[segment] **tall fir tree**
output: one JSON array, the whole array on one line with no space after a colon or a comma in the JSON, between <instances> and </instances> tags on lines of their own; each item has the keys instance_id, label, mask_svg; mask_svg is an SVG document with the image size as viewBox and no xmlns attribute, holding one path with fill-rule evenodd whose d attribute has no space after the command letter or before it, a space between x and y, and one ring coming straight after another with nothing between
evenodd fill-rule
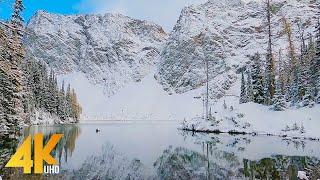
<instances>
[{"instance_id":1,"label":"tall fir tree","mask_svg":"<svg viewBox=\"0 0 320 180\"><path fill-rule=\"evenodd\" d=\"M66 108L65 106L66 110L66 114L68 118L69 117L72 115L71 102L71 86L69 83L67 88L66 95Z\"/></svg>"},{"instance_id":2,"label":"tall fir tree","mask_svg":"<svg viewBox=\"0 0 320 180\"><path fill-rule=\"evenodd\" d=\"M268 33L268 45L266 57L265 82L265 86L266 90L265 99L266 104L268 105L272 104L272 100L275 90L275 69L273 53L272 46L272 37L271 18L271 7L270 0L266 0L267 21Z\"/></svg>"},{"instance_id":3,"label":"tall fir tree","mask_svg":"<svg viewBox=\"0 0 320 180\"><path fill-rule=\"evenodd\" d=\"M241 86L240 102L240 104L247 103L248 101L247 93L246 84L244 77L244 72L242 71Z\"/></svg>"},{"instance_id":4,"label":"tall fir tree","mask_svg":"<svg viewBox=\"0 0 320 180\"><path fill-rule=\"evenodd\" d=\"M251 72L249 69L247 72L247 94L248 102L254 101L253 100L253 92L252 85Z\"/></svg>"},{"instance_id":5,"label":"tall fir tree","mask_svg":"<svg viewBox=\"0 0 320 180\"><path fill-rule=\"evenodd\" d=\"M263 104L264 100L263 87L263 77L261 67L261 59L259 54L257 52L255 55L251 57L251 72L252 86L253 100L254 102L259 104Z\"/></svg>"},{"instance_id":6,"label":"tall fir tree","mask_svg":"<svg viewBox=\"0 0 320 180\"><path fill-rule=\"evenodd\" d=\"M315 46L316 51L315 64L315 71L316 73L314 77L315 78L317 82L316 83L316 98L316 103L320 104L320 21L318 18L318 23L316 27L316 35L315 39L316 48Z\"/></svg>"},{"instance_id":7,"label":"tall fir tree","mask_svg":"<svg viewBox=\"0 0 320 180\"><path fill-rule=\"evenodd\" d=\"M311 66L311 62L308 51L309 49L305 43L305 41L304 37L302 37L301 56L300 60L301 58L300 66L302 70L301 71L301 80L300 84L301 84L304 86L299 89L301 89L299 93L302 98L302 103L300 104L304 107L306 106L313 107L313 102L312 84L312 77L310 69L311 69L310 64Z\"/></svg>"},{"instance_id":8,"label":"tall fir tree","mask_svg":"<svg viewBox=\"0 0 320 180\"><path fill-rule=\"evenodd\" d=\"M273 101L273 110L278 111L284 111L286 109L286 105L285 98L281 91L281 81L278 77L276 80L276 86L275 93Z\"/></svg>"},{"instance_id":9,"label":"tall fir tree","mask_svg":"<svg viewBox=\"0 0 320 180\"><path fill-rule=\"evenodd\" d=\"M297 104L300 100L299 87L300 77L299 79L300 75L300 72L298 68L296 68L293 74L294 74L293 79L293 81L290 87L290 92L291 102L291 106L293 106L297 105Z\"/></svg>"}]
</instances>

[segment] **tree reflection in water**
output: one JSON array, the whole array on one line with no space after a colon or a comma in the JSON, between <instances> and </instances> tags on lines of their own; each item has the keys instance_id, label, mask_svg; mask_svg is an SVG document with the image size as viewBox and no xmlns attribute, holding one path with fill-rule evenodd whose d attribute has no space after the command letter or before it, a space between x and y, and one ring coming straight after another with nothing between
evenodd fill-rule
<instances>
[{"instance_id":1,"label":"tree reflection in water","mask_svg":"<svg viewBox=\"0 0 320 180\"><path fill-rule=\"evenodd\" d=\"M279 155L266 158L262 159L258 161L253 161L246 159L243 160L244 168L244 172L245 176L251 179L296 179L297 175L297 171L302 170L308 171L308 174L312 177L318 176L320 174L315 174L316 172L312 170L318 163L319 165L319 160L315 158L296 156L288 156Z\"/></svg>"},{"instance_id":2,"label":"tree reflection in water","mask_svg":"<svg viewBox=\"0 0 320 180\"><path fill-rule=\"evenodd\" d=\"M76 125L58 125L56 126L36 126L28 127L24 130L23 135L19 138L9 138L9 135L4 137L0 138L0 146L1 144L0 153L0 173L4 179L21 179L23 176L23 179L30 178L30 179L34 178L43 179L38 175L22 175L22 168L3 168L9 159L14 153L17 147L22 143L24 139L30 135L34 136L36 134L41 132L44 136L44 144L47 143L50 138L52 134L64 134L63 138L59 142L56 147L50 154L58 160L60 165L62 160L62 156L64 155L64 159L67 163L68 157L72 156L72 154L75 150L76 140L79 136L81 132L79 127ZM33 147L32 149L32 155L33 153Z\"/></svg>"},{"instance_id":3,"label":"tree reflection in water","mask_svg":"<svg viewBox=\"0 0 320 180\"><path fill-rule=\"evenodd\" d=\"M21 143L23 138L37 133L44 133L44 142L47 142L50 136L56 133L60 133L64 134L64 138L59 142L56 148L52 153L58 160L62 171L57 175L49 178L54 179L157 179L171 180L180 179L193 179L197 180L208 179L286 179L296 179L297 171L306 171L310 179L316 179L320 177L320 160L311 156L319 157L316 151L319 144L319 142L283 139L273 137L249 136L236 136L224 135L181 133L183 137L178 145L173 143L167 144L164 146L159 145L159 148L168 147L160 151L149 151L137 152L144 156L146 152L152 158L140 160L136 154L132 155L127 149L121 148L122 144L128 145L127 139L122 139L114 141L106 137L113 138L118 136L117 133L101 136L94 136L98 142L106 142L103 145L99 143L99 148L93 149L82 160L73 162L77 164L77 169L69 168L70 163L66 163L76 149L83 146L76 147L76 142L81 132L77 125L65 125L61 126L44 127L38 126L25 129L23 137L20 141L16 139L7 137L0 138L0 164L2 167L14 152L19 142ZM0 175L4 175L4 179L44 179L49 176L21 175L21 169L15 169L0 168ZM87 136L91 137L90 134L84 134L77 144L87 143ZM150 145L139 139L134 143L138 146L147 147ZM91 132L95 135L94 130L90 125L89 131L83 130L85 133ZM83 149L78 149L81 154ZM182 137L178 134L176 134L178 138ZM62 167L61 165L65 165L69 167ZM293 156L297 154L302 156Z\"/></svg>"}]
</instances>

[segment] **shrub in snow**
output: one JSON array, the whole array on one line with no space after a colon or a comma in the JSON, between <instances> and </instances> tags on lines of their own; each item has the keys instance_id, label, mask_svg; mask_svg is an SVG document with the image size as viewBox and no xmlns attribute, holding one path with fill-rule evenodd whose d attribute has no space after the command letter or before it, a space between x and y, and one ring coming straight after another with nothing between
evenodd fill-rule
<instances>
[{"instance_id":1,"label":"shrub in snow","mask_svg":"<svg viewBox=\"0 0 320 180\"><path fill-rule=\"evenodd\" d=\"M281 130L286 132L291 130L289 126L287 124L284 130Z\"/></svg>"},{"instance_id":2,"label":"shrub in snow","mask_svg":"<svg viewBox=\"0 0 320 180\"><path fill-rule=\"evenodd\" d=\"M298 123L294 123L293 125L293 129L291 130L299 130L299 128L297 124Z\"/></svg>"},{"instance_id":3,"label":"shrub in snow","mask_svg":"<svg viewBox=\"0 0 320 180\"><path fill-rule=\"evenodd\" d=\"M301 134L305 133L306 132L303 124L302 123L300 130Z\"/></svg>"}]
</instances>

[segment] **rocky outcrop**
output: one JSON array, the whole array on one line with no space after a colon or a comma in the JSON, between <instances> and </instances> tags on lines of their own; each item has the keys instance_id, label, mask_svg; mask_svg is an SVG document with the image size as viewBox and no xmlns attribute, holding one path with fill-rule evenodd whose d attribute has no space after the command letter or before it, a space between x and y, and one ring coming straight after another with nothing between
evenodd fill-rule
<instances>
[{"instance_id":1,"label":"rocky outcrop","mask_svg":"<svg viewBox=\"0 0 320 180\"><path fill-rule=\"evenodd\" d=\"M94 84L101 84L104 88L105 93L109 96L113 94L127 83L134 81L139 81L152 69L166 39L167 35L161 27L155 24L148 22L134 19L118 14L92 15L75 15L69 16L50 14L39 10L31 19L27 26L27 33L25 39L25 43L27 50L27 55L38 60L44 61L59 74L67 74L73 72L80 72L85 73L88 79Z\"/></svg>"}]
</instances>

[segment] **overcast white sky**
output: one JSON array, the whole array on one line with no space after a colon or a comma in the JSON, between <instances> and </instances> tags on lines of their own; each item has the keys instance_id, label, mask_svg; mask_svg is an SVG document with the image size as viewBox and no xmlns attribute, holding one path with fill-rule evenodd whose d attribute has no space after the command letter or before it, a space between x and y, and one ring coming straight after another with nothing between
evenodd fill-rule
<instances>
[{"instance_id":1,"label":"overcast white sky","mask_svg":"<svg viewBox=\"0 0 320 180\"><path fill-rule=\"evenodd\" d=\"M164 27L165 31L171 31L179 16L182 9L187 6L191 4L198 4L206 2L208 0L81 0L81 2L74 7L81 11L86 11L92 13L97 13L116 12L121 13L128 16L144 20L152 21Z\"/></svg>"}]
</instances>

